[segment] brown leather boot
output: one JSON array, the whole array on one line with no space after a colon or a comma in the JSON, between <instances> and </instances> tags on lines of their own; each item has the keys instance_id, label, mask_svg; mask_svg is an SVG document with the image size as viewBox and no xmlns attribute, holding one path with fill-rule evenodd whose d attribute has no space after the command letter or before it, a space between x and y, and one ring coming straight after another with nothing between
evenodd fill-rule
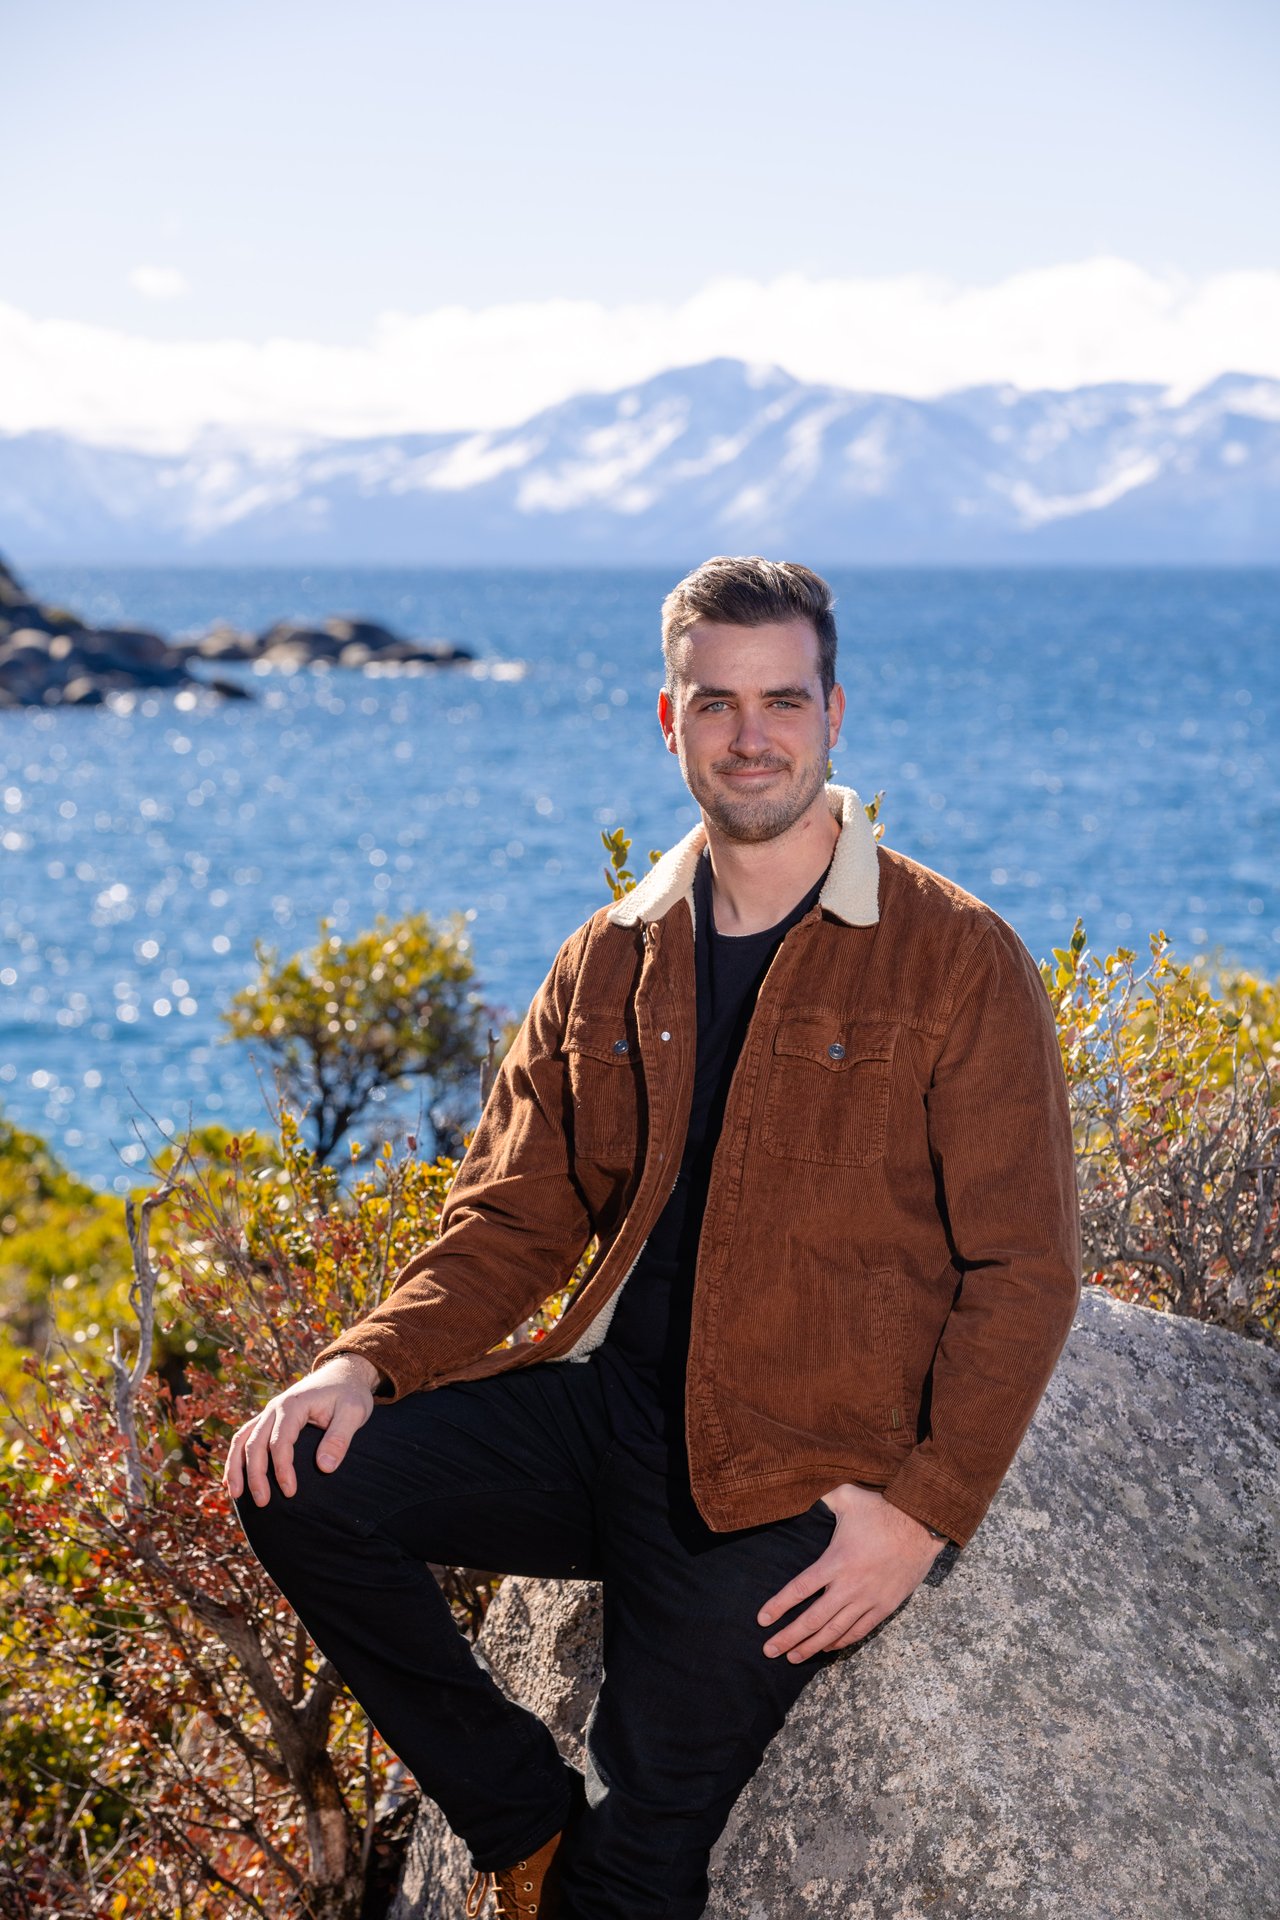
<instances>
[{"instance_id":1,"label":"brown leather boot","mask_svg":"<svg viewBox=\"0 0 1280 1920\"><path fill-rule=\"evenodd\" d=\"M477 1871L467 1896L465 1914L469 1920L480 1914L487 1895L494 1895L493 1920L554 1920L559 1908L559 1869L556 1857L563 1835L561 1831L527 1858L500 1872Z\"/></svg>"}]
</instances>

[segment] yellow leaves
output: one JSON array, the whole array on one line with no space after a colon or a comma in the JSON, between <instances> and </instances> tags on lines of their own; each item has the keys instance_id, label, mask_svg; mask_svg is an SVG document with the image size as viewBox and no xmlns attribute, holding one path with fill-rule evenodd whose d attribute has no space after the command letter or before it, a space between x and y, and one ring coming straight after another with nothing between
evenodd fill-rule
<instances>
[{"instance_id":1,"label":"yellow leaves","mask_svg":"<svg viewBox=\"0 0 1280 1920\"><path fill-rule=\"evenodd\" d=\"M1054 1008L1068 1078L1095 1075L1104 1056L1126 1074L1138 1073L1154 1087L1165 1085L1171 1098L1180 1099L1194 1111L1195 1098L1207 1085L1224 1086L1232 1076L1239 1034L1254 1044L1261 1055L1273 1038L1280 1049L1280 989L1243 975L1229 976L1216 996L1205 974L1190 963L1175 965L1163 930L1149 937L1153 961L1144 974L1135 972L1135 951L1122 947L1102 957L1088 953L1083 924L1078 918L1069 947L1052 949L1057 967L1042 966L1041 973ZM1262 1020L1248 1018L1254 1007L1265 1015Z\"/></svg>"},{"instance_id":2,"label":"yellow leaves","mask_svg":"<svg viewBox=\"0 0 1280 1920\"><path fill-rule=\"evenodd\" d=\"M1151 963L1139 974L1130 948L1095 957L1082 946L1074 959L1056 950L1057 970L1041 969L1054 1011L1063 1062L1071 1092L1087 1254L1121 1295L1274 1337L1277 1329L1276 1301L1269 1276L1276 1242L1274 1200L1265 1177L1275 1159L1280 1083L1270 1068L1280 1048L1280 985L1197 961L1178 964L1163 929L1150 936Z\"/></svg>"},{"instance_id":3,"label":"yellow leaves","mask_svg":"<svg viewBox=\"0 0 1280 1920\"><path fill-rule=\"evenodd\" d=\"M637 884L635 876L626 865L627 858L632 842L623 829L619 828L610 833L602 831L600 837L609 855L610 864L604 868L604 876L613 898L617 900L625 896ZM661 851L650 849L648 857L651 866L662 857Z\"/></svg>"}]
</instances>

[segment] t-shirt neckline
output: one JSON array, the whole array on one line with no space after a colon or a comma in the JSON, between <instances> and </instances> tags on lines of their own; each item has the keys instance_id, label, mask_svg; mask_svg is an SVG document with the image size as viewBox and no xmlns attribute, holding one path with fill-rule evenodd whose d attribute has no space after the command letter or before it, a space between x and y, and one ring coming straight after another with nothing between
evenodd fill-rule
<instances>
[{"instance_id":1,"label":"t-shirt neckline","mask_svg":"<svg viewBox=\"0 0 1280 1920\"><path fill-rule=\"evenodd\" d=\"M739 935L729 935L720 931L715 923L712 897L712 874L709 849L704 847L699 859L699 873L702 878L706 925L712 939L743 947L754 941L763 942L775 938L814 904L829 874L831 862L820 877L801 899L772 926L754 933Z\"/></svg>"}]
</instances>

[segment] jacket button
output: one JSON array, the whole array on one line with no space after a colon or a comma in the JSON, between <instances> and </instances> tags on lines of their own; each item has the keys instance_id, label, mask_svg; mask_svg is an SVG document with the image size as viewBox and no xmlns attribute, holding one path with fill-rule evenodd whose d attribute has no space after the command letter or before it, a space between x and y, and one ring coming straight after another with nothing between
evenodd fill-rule
<instances>
[{"instance_id":1,"label":"jacket button","mask_svg":"<svg viewBox=\"0 0 1280 1920\"><path fill-rule=\"evenodd\" d=\"M618 1039L613 1044L613 1050L615 1054L624 1054L628 1052L628 1042L624 1039Z\"/></svg>"},{"instance_id":2,"label":"jacket button","mask_svg":"<svg viewBox=\"0 0 1280 1920\"><path fill-rule=\"evenodd\" d=\"M846 1050L843 1044L838 1042L834 1042L829 1045L828 1050L829 1057L835 1060L843 1059Z\"/></svg>"},{"instance_id":3,"label":"jacket button","mask_svg":"<svg viewBox=\"0 0 1280 1920\"><path fill-rule=\"evenodd\" d=\"M664 1030L660 1036L661 1040L665 1042L669 1041L671 1038L670 1032Z\"/></svg>"}]
</instances>

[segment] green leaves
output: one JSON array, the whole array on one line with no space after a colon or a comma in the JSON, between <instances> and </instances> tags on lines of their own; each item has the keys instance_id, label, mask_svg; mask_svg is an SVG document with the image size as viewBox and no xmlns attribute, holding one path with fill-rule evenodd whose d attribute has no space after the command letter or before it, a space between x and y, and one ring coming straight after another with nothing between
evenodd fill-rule
<instances>
[{"instance_id":1,"label":"green leaves","mask_svg":"<svg viewBox=\"0 0 1280 1920\"><path fill-rule=\"evenodd\" d=\"M458 915L439 928L423 913L394 922L379 914L372 928L343 941L322 917L316 947L282 961L274 948L255 942L258 978L236 995L223 1017L230 1038L255 1043L275 1064L283 1091L307 1113L315 1152L325 1161L386 1089L422 1079L430 1083L437 1135L455 1145L482 1054L481 1035L489 1014L474 986L475 973L466 921Z\"/></svg>"},{"instance_id":2,"label":"green leaves","mask_svg":"<svg viewBox=\"0 0 1280 1920\"><path fill-rule=\"evenodd\" d=\"M606 883L614 900L618 900L634 888L637 882L635 877L626 864L632 841L620 826L611 833L602 831L600 837L609 856L609 863L603 870ZM648 856L651 866L662 857L661 851L651 849Z\"/></svg>"}]
</instances>

